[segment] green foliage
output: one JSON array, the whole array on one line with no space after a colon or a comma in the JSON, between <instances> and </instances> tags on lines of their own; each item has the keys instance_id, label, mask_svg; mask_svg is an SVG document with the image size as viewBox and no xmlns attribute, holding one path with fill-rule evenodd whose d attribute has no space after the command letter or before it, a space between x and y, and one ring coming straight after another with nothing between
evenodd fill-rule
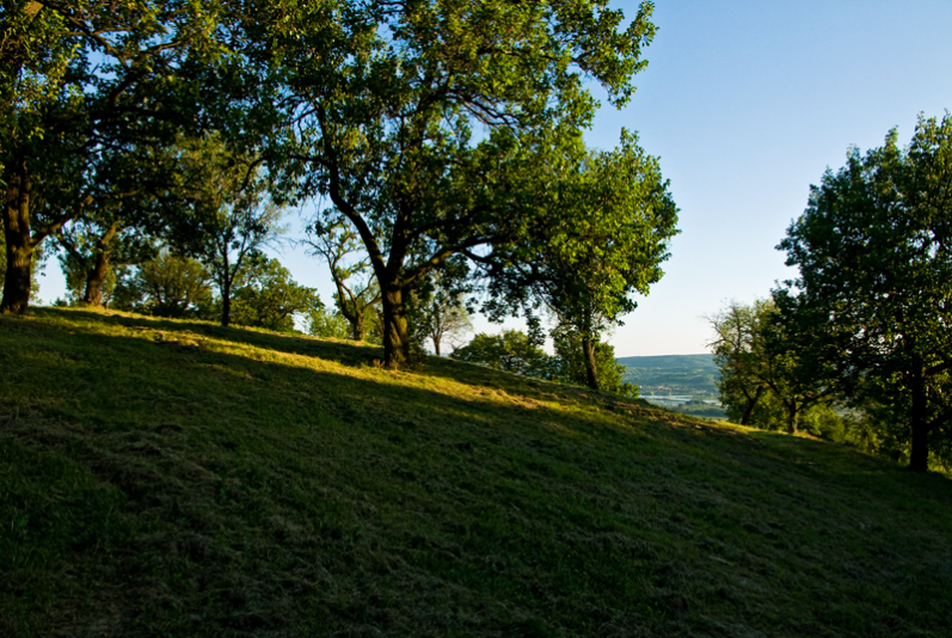
<instances>
[{"instance_id":1,"label":"green foliage","mask_svg":"<svg viewBox=\"0 0 952 638\"><path fill-rule=\"evenodd\" d=\"M321 338L344 339L352 338L352 328L347 319L338 311L332 311L323 306L311 309L307 316L307 327L306 331L308 335Z\"/></svg>"},{"instance_id":2,"label":"green foliage","mask_svg":"<svg viewBox=\"0 0 952 638\"><path fill-rule=\"evenodd\" d=\"M350 324L350 337L359 342L372 333L371 340L381 333L379 322L380 289L375 280L367 275L371 265L367 256L357 259L353 256L361 250L359 235L354 231L345 217L329 217L326 213L323 219L314 220L307 228L307 237L303 242L313 248L314 254L326 260L336 288L335 302L339 314Z\"/></svg>"},{"instance_id":3,"label":"green foliage","mask_svg":"<svg viewBox=\"0 0 952 638\"><path fill-rule=\"evenodd\" d=\"M787 252L787 265L799 267L799 277L773 293L788 332L796 340L796 348L814 361L818 381L836 387L843 398L858 406L871 399L891 413L889 421L906 424L904 438L910 445L909 467L924 472L928 467L930 449L952 435L952 403L948 399L952 390L952 342L948 326L952 325L952 228L948 201L952 200L952 117L948 114L940 121L921 117L909 147L900 149L895 130L889 133L883 146L864 153L851 148L844 167L835 172L829 169L818 186L812 186L807 210L792 224L779 247Z\"/></svg>"},{"instance_id":4,"label":"green foliage","mask_svg":"<svg viewBox=\"0 0 952 638\"><path fill-rule=\"evenodd\" d=\"M261 130L274 162L271 168L287 187L290 198L304 198L318 193L331 199L330 219L345 215L361 239L383 296L385 361L397 367L407 358L410 341L403 299L416 282L455 255L466 254L493 261L492 248L517 240L538 214L530 196L555 180L541 168L546 158L556 156L590 124L597 104L582 80L601 84L612 104L625 104L633 90L631 77L645 66L640 53L654 35L650 3L645 2L623 28L624 14L599 2L543 2L530 5L493 0L487 2L417 3L314 3L292 7L263 5L248 17L247 68L259 73L272 66L265 82L275 82L276 88L261 95L281 94L281 103L264 105L281 124L265 119Z\"/></svg>"},{"instance_id":5,"label":"green foliage","mask_svg":"<svg viewBox=\"0 0 952 638\"><path fill-rule=\"evenodd\" d=\"M458 347L459 342L472 328L469 310L464 302L464 291L455 288L452 281L442 273L429 275L414 286L407 298L407 315L409 320L411 337L420 344L431 343L435 354L440 357L448 343L454 351Z\"/></svg>"},{"instance_id":6,"label":"green foliage","mask_svg":"<svg viewBox=\"0 0 952 638\"><path fill-rule=\"evenodd\" d=\"M823 363L816 358L811 351L800 347L800 335L785 325L773 300L757 300L750 307L733 301L710 321L716 335L712 345L715 361L721 370L718 385L722 403L729 418L742 424L775 427L777 423L778 407L787 431L794 434L799 429L799 421L805 411L831 399L834 389L820 378Z\"/></svg>"},{"instance_id":7,"label":"green foliage","mask_svg":"<svg viewBox=\"0 0 952 638\"><path fill-rule=\"evenodd\" d=\"M116 298L112 306L122 310L132 309L161 317L181 318L207 315L212 306L211 275L206 267L195 259L177 256L166 249L161 251L155 259L144 263L134 272L121 279L114 294Z\"/></svg>"},{"instance_id":8,"label":"green foliage","mask_svg":"<svg viewBox=\"0 0 952 638\"><path fill-rule=\"evenodd\" d=\"M539 178L533 200L542 213L530 230L513 243L511 256L492 273L490 311L496 314L544 305L580 336L580 347L585 351L586 383L597 389L601 384L591 351L605 329L622 324L621 317L637 307L631 293L647 294L650 286L662 277L661 263L668 258L667 243L677 232L677 210L661 172L657 159L646 154L638 145L637 136L623 130L619 146L610 152L593 152L566 144L563 156L545 160L539 170L551 175L548 181Z\"/></svg>"},{"instance_id":9,"label":"green foliage","mask_svg":"<svg viewBox=\"0 0 952 638\"><path fill-rule=\"evenodd\" d=\"M269 200L267 192L268 180L261 166L260 159L246 153L233 152L226 148L219 134L215 133L195 138L179 137L171 153L179 183L175 189L190 206L188 214L180 213L169 219L167 233L172 243L198 257L209 269L218 292L221 324L227 326L232 319L232 297L245 274L261 267L264 258L262 250L287 230L279 224L285 211Z\"/></svg>"},{"instance_id":10,"label":"green foliage","mask_svg":"<svg viewBox=\"0 0 952 638\"><path fill-rule=\"evenodd\" d=\"M295 327L295 315L300 314L307 316L323 306L315 290L300 285L293 280L289 271L281 265L277 259L270 259L262 262L246 274L242 285L235 290L232 311L232 320L236 324L263 328L281 332L292 332Z\"/></svg>"},{"instance_id":11,"label":"green foliage","mask_svg":"<svg viewBox=\"0 0 952 638\"><path fill-rule=\"evenodd\" d=\"M218 8L183 1L92 4L80 2L46 3L13 0L5 2L0 51L0 154L0 185L9 204L0 211L16 258L8 261L0 312L23 312L30 301L29 269L33 253L46 238L59 232L65 224L104 203L128 196L127 183L110 179L112 162L143 146L170 141L173 129L196 126L194 76L183 70L201 59L210 60L215 48L210 41Z\"/></svg>"},{"instance_id":12,"label":"green foliage","mask_svg":"<svg viewBox=\"0 0 952 638\"><path fill-rule=\"evenodd\" d=\"M541 347L535 345L525 333L510 328L496 335L479 333L466 345L455 350L450 356L455 359L482 365L494 370L500 370L542 379L553 379L557 373L557 366L555 360L544 352Z\"/></svg>"}]
</instances>

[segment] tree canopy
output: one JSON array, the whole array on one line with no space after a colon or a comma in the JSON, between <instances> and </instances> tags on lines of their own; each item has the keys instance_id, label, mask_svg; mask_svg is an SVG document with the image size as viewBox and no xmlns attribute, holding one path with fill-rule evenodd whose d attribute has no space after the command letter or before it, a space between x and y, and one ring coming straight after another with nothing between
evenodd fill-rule
<instances>
[{"instance_id":1,"label":"tree canopy","mask_svg":"<svg viewBox=\"0 0 952 638\"><path fill-rule=\"evenodd\" d=\"M846 165L837 171L827 170L819 186L812 186L807 209L791 226L779 247L787 252L787 265L799 267L799 276L774 292L777 303L790 329L801 337L798 346L816 361L819 372L855 405L871 397L890 409L894 420L905 423L911 470L924 471L928 466L930 445L950 434L952 374L952 237L952 117L948 113L941 120L920 118L910 145L901 149L895 129L887 135L884 146L862 153L856 147L849 151Z\"/></svg>"},{"instance_id":2,"label":"tree canopy","mask_svg":"<svg viewBox=\"0 0 952 638\"><path fill-rule=\"evenodd\" d=\"M265 127L272 169L282 176L289 198L326 197L352 223L366 250L382 295L385 360L396 367L408 357L409 341L404 296L416 281L463 251L477 251L484 259L528 230L537 215L529 193L561 177L545 172L546 159L562 152L555 141L576 139L580 130L590 124L596 105L583 79L601 84L613 104L623 104L633 92L631 77L644 66L640 51L654 37L650 3L644 3L625 29L622 11L608 9L606 1L517 3L500 0L485 1L458 0L438 3L310 3L292 9L279 4L262 6L245 27L254 43L244 51L251 66L271 68L267 83L281 99L260 108L275 113L283 125Z\"/></svg>"},{"instance_id":3,"label":"tree canopy","mask_svg":"<svg viewBox=\"0 0 952 638\"><path fill-rule=\"evenodd\" d=\"M588 386L598 390L600 384L595 350L603 331L622 322L621 317L637 307L632 293L648 294L649 287L664 275L660 265L668 258L668 242L677 232L677 208L668 190L669 184L662 177L658 160L641 150L636 136L623 130L618 148L608 151L590 151L578 146L552 169L559 177L551 183L540 181L534 204L544 213L531 230L512 243L512 252L505 261L488 263L492 300L487 306L497 314L520 307L544 306L577 335Z\"/></svg>"},{"instance_id":4,"label":"tree canopy","mask_svg":"<svg viewBox=\"0 0 952 638\"><path fill-rule=\"evenodd\" d=\"M31 262L34 250L50 235L97 202L124 196L126 190L103 178L98 159L105 154L116 156L148 140L159 141L194 123L195 102L186 66L216 49L211 36L216 8L180 1L91 4L74 0L55 3L26 0L10 0L3 3L4 17L0 34L0 134L4 141L0 151L0 186L6 194L2 215L6 247L6 273L0 312L23 312L29 303Z\"/></svg>"}]
</instances>

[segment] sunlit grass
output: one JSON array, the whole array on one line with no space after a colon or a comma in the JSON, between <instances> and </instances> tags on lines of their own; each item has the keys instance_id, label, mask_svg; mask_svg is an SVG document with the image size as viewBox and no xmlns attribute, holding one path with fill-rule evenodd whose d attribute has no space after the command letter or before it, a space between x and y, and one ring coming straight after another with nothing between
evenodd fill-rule
<instances>
[{"instance_id":1,"label":"sunlit grass","mask_svg":"<svg viewBox=\"0 0 952 638\"><path fill-rule=\"evenodd\" d=\"M942 476L914 474L841 446L691 419L643 404L434 358L418 371L389 372L375 365L382 353L371 347L129 315L68 310L38 310L29 317L0 317L0 635L574 636L687 635L850 636L945 636L952 602L952 484Z\"/></svg>"}]
</instances>

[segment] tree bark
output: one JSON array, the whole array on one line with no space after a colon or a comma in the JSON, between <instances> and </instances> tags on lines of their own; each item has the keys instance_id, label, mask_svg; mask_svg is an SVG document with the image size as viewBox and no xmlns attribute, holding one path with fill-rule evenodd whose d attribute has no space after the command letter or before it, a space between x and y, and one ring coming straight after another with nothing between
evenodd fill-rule
<instances>
[{"instance_id":1,"label":"tree bark","mask_svg":"<svg viewBox=\"0 0 952 638\"><path fill-rule=\"evenodd\" d=\"M742 417L740 424L746 426L748 425L754 410L762 395L764 389L762 386L757 388L756 392L752 398L748 397L747 406Z\"/></svg>"},{"instance_id":2,"label":"tree bark","mask_svg":"<svg viewBox=\"0 0 952 638\"><path fill-rule=\"evenodd\" d=\"M110 245L119 231L119 222L115 220L98 240L94 266L87 273L85 290L82 305L102 307L102 291L105 279L109 271L111 263L110 258L111 249Z\"/></svg>"},{"instance_id":3,"label":"tree bark","mask_svg":"<svg viewBox=\"0 0 952 638\"><path fill-rule=\"evenodd\" d=\"M7 173L7 186L6 199L3 211L3 221L6 245L6 254L7 264L2 299L0 303L0 314L11 313L23 313L28 307L31 290L31 271L33 251L35 247L30 228L30 178L22 161Z\"/></svg>"},{"instance_id":4,"label":"tree bark","mask_svg":"<svg viewBox=\"0 0 952 638\"><path fill-rule=\"evenodd\" d=\"M925 385L922 370L918 369L912 376L911 383L912 399L911 422L911 444L909 469L916 472L926 472L928 467L929 425L926 418L926 406Z\"/></svg>"},{"instance_id":5,"label":"tree bark","mask_svg":"<svg viewBox=\"0 0 952 638\"><path fill-rule=\"evenodd\" d=\"M230 326L231 298L231 287L232 281L230 277L226 276L221 289L222 303L221 326L226 327Z\"/></svg>"},{"instance_id":6,"label":"tree bark","mask_svg":"<svg viewBox=\"0 0 952 638\"><path fill-rule=\"evenodd\" d=\"M595 354L595 343L593 339L584 336L581 340L583 355L583 359L586 369L586 380L587 384L591 389L598 390L599 386L597 366Z\"/></svg>"},{"instance_id":7,"label":"tree bark","mask_svg":"<svg viewBox=\"0 0 952 638\"><path fill-rule=\"evenodd\" d=\"M100 252L96 255L94 267L87 272L86 285L83 300L83 305L99 307L103 307L102 296L102 291L106 275L107 275L110 265L108 253L104 252Z\"/></svg>"},{"instance_id":8,"label":"tree bark","mask_svg":"<svg viewBox=\"0 0 952 638\"><path fill-rule=\"evenodd\" d=\"M364 312L355 311L352 322L352 332L353 340L358 341L363 341L364 337Z\"/></svg>"},{"instance_id":9,"label":"tree bark","mask_svg":"<svg viewBox=\"0 0 952 638\"><path fill-rule=\"evenodd\" d=\"M394 284L389 284L382 287L384 360L386 367L396 369L404 365L409 361L410 351L410 341L402 288Z\"/></svg>"},{"instance_id":10,"label":"tree bark","mask_svg":"<svg viewBox=\"0 0 952 638\"><path fill-rule=\"evenodd\" d=\"M787 430L789 434L796 434L798 431L798 420L800 409L800 407L794 402L787 405Z\"/></svg>"}]
</instances>

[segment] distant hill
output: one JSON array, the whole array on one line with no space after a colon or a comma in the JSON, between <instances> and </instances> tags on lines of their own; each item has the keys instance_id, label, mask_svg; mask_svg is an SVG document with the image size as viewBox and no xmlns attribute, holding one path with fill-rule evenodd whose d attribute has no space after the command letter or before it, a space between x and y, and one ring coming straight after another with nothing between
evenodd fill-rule
<instances>
[{"instance_id":1,"label":"distant hill","mask_svg":"<svg viewBox=\"0 0 952 638\"><path fill-rule=\"evenodd\" d=\"M715 384L720 375L712 354L685 355L641 356L619 358L618 361L626 366L625 380L637 384L641 390L641 395L690 395L697 399L716 399L718 392Z\"/></svg>"}]
</instances>

